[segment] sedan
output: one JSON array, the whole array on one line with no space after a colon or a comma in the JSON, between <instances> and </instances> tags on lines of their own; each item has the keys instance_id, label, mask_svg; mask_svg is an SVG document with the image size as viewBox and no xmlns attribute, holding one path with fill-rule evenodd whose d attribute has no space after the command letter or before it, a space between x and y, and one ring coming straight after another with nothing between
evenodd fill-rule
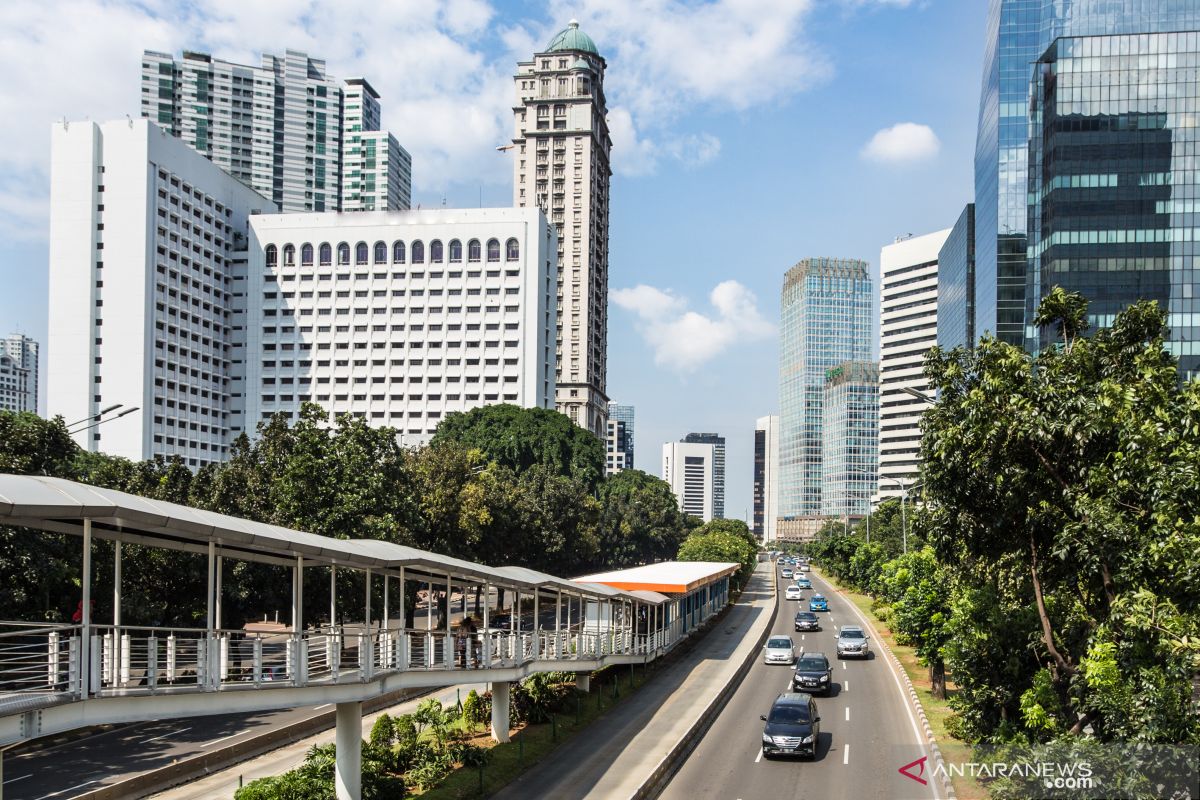
<instances>
[{"instance_id":1,"label":"sedan","mask_svg":"<svg viewBox=\"0 0 1200 800\"><path fill-rule=\"evenodd\" d=\"M829 608L827 599L823 595L815 594L809 599L809 611L814 612L828 612Z\"/></svg>"},{"instance_id":2,"label":"sedan","mask_svg":"<svg viewBox=\"0 0 1200 800\"><path fill-rule=\"evenodd\" d=\"M770 637L764 647L764 662L768 664L781 664L792 665L796 660L796 655L791 637L776 635Z\"/></svg>"},{"instance_id":3,"label":"sedan","mask_svg":"<svg viewBox=\"0 0 1200 800\"><path fill-rule=\"evenodd\" d=\"M801 611L796 613L794 623L796 631L820 631L820 623L817 615L806 611Z\"/></svg>"},{"instance_id":4,"label":"sedan","mask_svg":"<svg viewBox=\"0 0 1200 800\"><path fill-rule=\"evenodd\" d=\"M812 585L810 579L806 577L800 576L795 579L795 584L802 589L811 589Z\"/></svg>"},{"instance_id":5,"label":"sedan","mask_svg":"<svg viewBox=\"0 0 1200 800\"><path fill-rule=\"evenodd\" d=\"M785 591L785 600L802 600L802 595L801 590L799 586L795 584L792 584L787 587Z\"/></svg>"},{"instance_id":6,"label":"sedan","mask_svg":"<svg viewBox=\"0 0 1200 800\"><path fill-rule=\"evenodd\" d=\"M829 694L831 690L831 669L828 659L823 653L811 652L803 655L796 663L795 670L792 681L793 691L800 692Z\"/></svg>"},{"instance_id":7,"label":"sedan","mask_svg":"<svg viewBox=\"0 0 1200 800\"><path fill-rule=\"evenodd\" d=\"M793 570L790 568L784 568L781 573L781 577L785 579L791 579L793 576Z\"/></svg>"}]
</instances>

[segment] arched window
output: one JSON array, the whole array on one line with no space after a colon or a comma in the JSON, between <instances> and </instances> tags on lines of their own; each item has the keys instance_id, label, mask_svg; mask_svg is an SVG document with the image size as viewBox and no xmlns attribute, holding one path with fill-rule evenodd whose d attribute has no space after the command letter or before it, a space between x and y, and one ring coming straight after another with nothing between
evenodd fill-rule
<instances>
[{"instance_id":1,"label":"arched window","mask_svg":"<svg viewBox=\"0 0 1200 800\"><path fill-rule=\"evenodd\" d=\"M443 243L439 240L433 240L430 244L430 263L443 263Z\"/></svg>"},{"instance_id":2,"label":"arched window","mask_svg":"<svg viewBox=\"0 0 1200 800\"><path fill-rule=\"evenodd\" d=\"M515 261L519 260L519 244L516 238L509 238L506 243L506 261Z\"/></svg>"},{"instance_id":3,"label":"arched window","mask_svg":"<svg viewBox=\"0 0 1200 800\"><path fill-rule=\"evenodd\" d=\"M349 265L350 261L350 248L348 244L343 242L338 245L338 254L337 261L338 265Z\"/></svg>"},{"instance_id":4,"label":"arched window","mask_svg":"<svg viewBox=\"0 0 1200 800\"><path fill-rule=\"evenodd\" d=\"M295 262L295 247L291 244L286 244L283 249L283 262L285 266L294 266Z\"/></svg>"},{"instance_id":5,"label":"arched window","mask_svg":"<svg viewBox=\"0 0 1200 800\"><path fill-rule=\"evenodd\" d=\"M306 242L301 249L301 265L307 267L311 267L313 263L314 250L312 245Z\"/></svg>"},{"instance_id":6,"label":"arched window","mask_svg":"<svg viewBox=\"0 0 1200 800\"><path fill-rule=\"evenodd\" d=\"M385 243L381 241L375 243L374 248L374 263L379 264L387 264L387 247Z\"/></svg>"},{"instance_id":7,"label":"arched window","mask_svg":"<svg viewBox=\"0 0 1200 800\"><path fill-rule=\"evenodd\" d=\"M406 259L406 250L404 241L394 241L393 250L393 262L398 264L405 263Z\"/></svg>"},{"instance_id":8,"label":"arched window","mask_svg":"<svg viewBox=\"0 0 1200 800\"><path fill-rule=\"evenodd\" d=\"M366 264L368 261L369 250L368 245L364 242L359 242L355 248L355 263L358 265Z\"/></svg>"},{"instance_id":9,"label":"arched window","mask_svg":"<svg viewBox=\"0 0 1200 800\"><path fill-rule=\"evenodd\" d=\"M449 261L452 263L458 263L462 261L462 243L456 239L450 241L449 248Z\"/></svg>"},{"instance_id":10,"label":"arched window","mask_svg":"<svg viewBox=\"0 0 1200 800\"><path fill-rule=\"evenodd\" d=\"M413 264L424 263L424 244L419 240L412 242L411 249L411 260Z\"/></svg>"},{"instance_id":11,"label":"arched window","mask_svg":"<svg viewBox=\"0 0 1200 800\"><path fill-rule=\"evenodd\" d=\"M322 243L319 248L319 264L322 266L328 266L332 264L332 246L328 243Z\"/></svg>"},{"instance_id":12,"label":"arched window","mask_svg":"<svg viewBox=\"0 0 1200 800\"><path fill-rule=\"evenodd\" d=\"M474 239L469 241L468 246L468 260L471 262L478 262L481 258L481 246L479 241Z\"/></svg>"},{"instance_id":13,"label":"arched window","mask_svg":"<svg viewBox=\"0 0 1200 800\"><path fill-rule=\"evenodd\" d=\"M487 258L488 262L500 262L500 245L497 239L490 239L487 243Z\"/></svg>"},{"instance_id":14,"label":"arched window","mask_svg":"<svg viewBox=\"0 0 1200 800\"><path fill-rule=\"evenodd\" d=\"M278 251L275 245L272 244L267 246L265 251L266 265L269 266L276 266L278 262Z\"/></svg>"}]
</instances>

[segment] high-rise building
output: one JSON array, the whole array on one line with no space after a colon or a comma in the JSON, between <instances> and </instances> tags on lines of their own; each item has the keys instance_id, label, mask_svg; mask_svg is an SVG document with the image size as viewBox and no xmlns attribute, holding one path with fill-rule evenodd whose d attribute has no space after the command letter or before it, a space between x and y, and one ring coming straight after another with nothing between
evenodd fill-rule
<instances>
[{"instance_id":1,"label":"high-rise building","mask_svg":"<svg viewBox=\"0 0 1200 800\"><path fill-rule=\"evenodd\" d=\"M252 213L277 211L272 203L147 119L106 122L62 122L52 127L49 256L48 414L75 420L94 416L104 407L118 403L138 410L74 436L82 448L140 460L154 455L179 456L192 467L226 459L235 409L241 401L229 380L239 333L233 321L246 271L248 219Z\"/></svg>"},{"instance_id":2,"label":"high-rise building","mask_svg":"<svg viewBox=\"0 0 1200 800\"><path fill-rule=\"evenodd\" d=\"M937 257L937 344L944 350L960 347L973 348L976 339L974 331L975 272L974 204L967 204L950 232Z\"/></svg>"},{"instance_id":3,"label":"high-rise building","mask_svg":"<svg viewBox=\"0 0 1200 800\"><path fill-rule=\"evenodd\" d=\"M868 262L853 259L811 258L799 262L786 273L781 296L782 306L780 337L780 441L779 538L802 538L815 531L821 518L823 474L823 402L827 371L847 361L870 361L871 353L873 292Z\"/></svg>"},{"instance_id":4,"label":"high-rise building","mask_svg":"<svg viewBox=\"0 0 1200 800\"><path fill-rule=\"evenodd\" d=\"M826 517L851 519L864 517L869 511L872 496L877 487L879 448L879 367L875 362L849 361L827 370L824 390L822 432L823 437L821 514Z\"/></svg>"},{"instance_id":5,"label":"high-rise building","mask_svg":"<svg viewBox=\"0 0 1200 800\"><path fill-rule=\"evenodd\" d=\"M0 357L6 357L8 361L0 370L6 376L0 380L0 408L16 411L38 412L38 382L39 378L38 363L39 347L36 341L21 334L13 333L4 339L0 339Z\"/></svg>"},{"instance_id":6,"label":"high-rise building","mask_svg":"<svg viewBox=\"0 0 1200 800\"><path fill-rule=\"evenodd\" d=\"M591 38L573 21L528 62L520 62L514 79L516 94L512 148L515 206L543 208L558 233L557 408L576 423L603 438L607 411L606 368L610 159L611 142L606 120L607 113L603 82L606 64Z\"/></svg>"},{"instance_id":7,"label":"high-rise building","mask_svg":"<svg viewBox=\"0 0 1200 800\"><path fill-rule=\"evenodd\" d=\"M608 410L606 451L607 449L606 474L613 474L622 470L635 468L634 455L635 406L609 403Z\"/></svg>"},{"instance_id":8,"label":"high-rise building","mask_svg":"<svg viewBox=\"0 0 1200 800\"><path fill-rule=\"evenodd\" d=\"M1057 37L1106 36L1194 31L1200 29L1200 7L1191 2L1163 2L1159 0L1129 0L1117 3L1064 2L1060 0L990 0L975 158L975 204L976 273L975 336L989 332L1018 347L1026 344L1028 233L1027 201L1032 192L1027 171L1031 128L1041 131L1041 122L1030 126L1030 96L1035 64ZM1083 104L1096 101L1089 85L1087 98L1061 98L1067 102ZM1150 70L1127 64L1129 74L1147 74ZM1138 108L1137 114L1163 110ZM1114 222L1111 228L1114 232L1124 223Z\"/></svg>"},{"instance_id":9,"label":"high-rise building","mask_svg":"<svg viewBox=\"0 0 1200 800\"><path fill-rule=\"evenodd\" d=\"M145 51L142 59L141 116L151 119L248 186L272 199L284 212L363 209L400 210L409 208L411 197L411 161L391 136L380 130L379 96L364 79L354 78L344 85L326 74L325 61L288 49L282 57L264 54L260 67L236 64L202 53L185 51L178 60L170 54Z\"/></svg>"},{"instance_id":10,"label":"high-rise building","mask_svg":"<svg viewBox=\"0 0 1200 800\"><path fill-rule=\"evenodd\" d=\"M1057 38L1035 63L1032 97L1033 137L1030 142L1028 240L1030 257L1026 296L1026 347L1034 353L1057 339L1054 328L1039 329L1030 324L1041 300L1055 285L1083 295L1088 301L1088 319L1093 329L1110 326L1119 312L1136 300L1153 300L1169 315L1166 349L1179 359L1181 370L1190 377L1200 371L1200 265L1200 242L1193 214L1200 209L1200 179L1194 156L1200 148L1200 89L1194 77L1200 60L1200 31Z\"/></svg>"},{"instance_id":11,"label":"high-rise building","mask_svg":"<svg viewBox=\"0 0 1200 800\"><path fill-rule=\"evenodd\" d=\"M682 438L680 442L710 444L714 447L713 460L713 519L725 519L725 438L716 433L696 433L692 432Z\"/></svg>"},{"instance_id":12,"label":"high-rise building","mask_svg":"<svg viewBox=\"0 0 1200 800\"><path fill-rule=\"evenodd\" d=\"M779 415L764 416L756 420L754 439L753 482L753 532L760 542L769 542L777 540L776 532L779 503Z\"/></svg>"},{"instance_id":13,"label":"high-rise building","mask_svg":"<svg viewBox=\"0 0 1200 800\"><path fill-rule=\"evenodd\" d=\"M554 232L539 209L499 209L262 215L251 217L244 349L246 430L276 413L295 414L306 400L321 405L333 417L347 414L401 431L406 445L426 443L445 414L498 403L550 409L554 399Z\"/></svg>"},{"instance_id":14,"label":"high-rise building","mask_svg":"<svg viewBox=\"0 0 1200 800\"><path fill-rule=\"evenodd\" d=\"M662 447L662 477L671 487L683 512L707 522L714 519L714 444L667 442Z\"/></svg>"}]
</instances>

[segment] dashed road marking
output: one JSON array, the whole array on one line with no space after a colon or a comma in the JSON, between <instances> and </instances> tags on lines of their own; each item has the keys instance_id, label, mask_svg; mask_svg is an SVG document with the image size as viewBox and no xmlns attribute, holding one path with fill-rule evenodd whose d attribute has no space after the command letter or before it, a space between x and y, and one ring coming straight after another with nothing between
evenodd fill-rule
<instances>
[{"instance_id":1,"label":"dashed road marking","mask_svg":"<svg viewBox=\"0 0 1200 800\"><path fill-rule=\"evenodd\" d=\"M842 687L843 691L844 691L848 692L850 688L848 679L846 679L843 683Z\"/></svg>"},{"instance_id":2,"label":"dashed road marking","mask_svg":"<svg viewBox=\"0 0 1200 800\"><path fill-rule=\"evenodd\" d=\"M847 669L847 665L845 661L842 661L842 666L843 670L846 670Z\"/></svg>"},{"instance_id":3,"label":"dashed road marking","mask_svg":"<svg viewBox=\"0 0 1200 800\"><path fill-rule=\"evenodd\" d=\"M754 763L759 763L763 756L763 751L760 745L760 747L757 754L755 760L754 758Z\"/></svg>"},{"instance_id":4,"label":"dashed road marking","mask_svg":"<svg viewBox=\"0 0 1200 800\"><path fill-rule=\"evenodd\" d=\"M843 747L843 763L844 765L848 764L849 755L849 751L850 745L846 743Z\"/></svg>"},{"instance_id":5,"label":"dashed road marking","mask_svg":"<svg viewBox=\"0 0 1200 800\"><path fill-rule=\"evenodd\" d=\"M13 783L32 777L32 773L26 775L13 778L3 781L3 785L7 785Z\"/></svg>"},{"instance_id":6,"label":"dashed road marking","mask_svg":"<svg viewBox=\"0 0 1200 800\"><path fill-rule=\"evenodd\" d=\"M181 734L192 729L190 727L179 730L166 733L155 737L142 740L142 743L147 743L163 739L173 735Z\"/></svg>"},{"instance_id":7,"label":"dashed road marking","mask_svg":"<svg viewBox=\"0 0 1200 800\"><path fill-rule=\"evenodd\" d=\"M850 716L850 710L848 706L845 709L845 719L848 723Z\"/></svg>"}]
</instances>

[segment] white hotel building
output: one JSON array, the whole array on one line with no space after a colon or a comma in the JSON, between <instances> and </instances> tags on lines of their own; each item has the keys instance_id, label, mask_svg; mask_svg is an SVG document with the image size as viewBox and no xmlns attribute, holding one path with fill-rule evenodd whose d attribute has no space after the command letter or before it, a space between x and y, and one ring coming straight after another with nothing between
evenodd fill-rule
<instances>
[{"instance_id":1,"label":"white hotel building","mask_svg":"<svg viewBox=\"0 0 1200 800\"><path fill-rule=\"evenodd\" d=\"M716 445L709 443L683 442L667 442L662 445L662 477L670 486L678 501L680 510L705 522L714 519L714 502L715 498L714 483L716 455Z\"/></svg>"},{"instance_id":2,"label":"white hotel building","mask_svg":"<svg viewBox=\"0 0 1200 800\"><path fill-rule=\"evenodd\" d=\"M333 415L349 414L402 431L405 445L426 442L446 413L499 403L554 409L555 379L555 234L538 208L527 208L261 215L252 218L245 347L247 428L277 412L295 412L303 401L317 402Z\"/></svg>"}]
</instances>

